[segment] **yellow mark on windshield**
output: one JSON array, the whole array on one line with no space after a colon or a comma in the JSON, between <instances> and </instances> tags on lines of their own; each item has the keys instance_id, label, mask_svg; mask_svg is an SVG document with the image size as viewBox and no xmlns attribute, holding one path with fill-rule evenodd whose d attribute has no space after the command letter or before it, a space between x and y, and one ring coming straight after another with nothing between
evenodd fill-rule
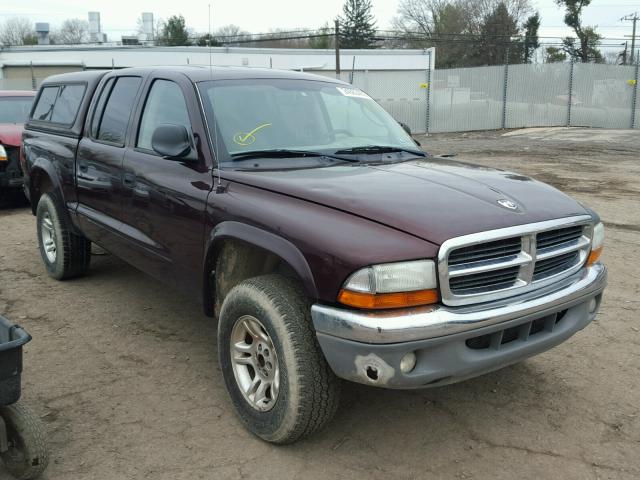
<instances>
[{"instance_id":1,"label":"yellow mark on windshield","mask_svg":"<svg viewBox=\"0 0 640 480\"><path fill-rule=\"evenodd\" d=\"M272 125L271 123L266 123L261 125L260 125L251 131L247 133L238 132L234 135L233 140L236 144L238 144L242 146L246 146L250 145L256 141L255 134L262 129Z\"/></svg>"}]
</instances>

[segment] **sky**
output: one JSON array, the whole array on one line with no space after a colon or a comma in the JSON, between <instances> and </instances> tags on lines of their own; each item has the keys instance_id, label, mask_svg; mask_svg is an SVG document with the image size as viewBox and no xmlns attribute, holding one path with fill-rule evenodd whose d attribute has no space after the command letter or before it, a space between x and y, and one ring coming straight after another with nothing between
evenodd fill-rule
<instances>
[{"instance_id":1,"label":"sky","mask_svg":"<svg viewBox=\"0 0 640 480\"><path fill-rule=\"evenodd\" d=\"M26 16L34 21L50 23L53 28L67 18L87 18L87 11L99 11L101 15L102 30L107 34L110 40L119 40L120 36L135 33L137 19L142 11L152 11L157 19L180 13L185 17L187 24L197 32L205 33L208 29L208 5L211 4L213 29L224 24L235 24L250 32L259 33L278 28L292 29L299 28L317 28L327 22L332 23L334 18L340 14L344 0L189 0L181 2L162 0L3 0L0 4L0 21L12 16ZM621 17L640 10L640 0L594 0L584 13L585 24L598 26L600 33L609 38L616 38L623 42L626 35L631 35L631 22L620 22ZM530 0L542 17L540 36L556 37L569 35L570 31L563 24L563 11L556 5L554 0ZM389 28L393 17L397 14L398 0L372 0L374 13L378 28Z\"/></svg>"}]
</instances>

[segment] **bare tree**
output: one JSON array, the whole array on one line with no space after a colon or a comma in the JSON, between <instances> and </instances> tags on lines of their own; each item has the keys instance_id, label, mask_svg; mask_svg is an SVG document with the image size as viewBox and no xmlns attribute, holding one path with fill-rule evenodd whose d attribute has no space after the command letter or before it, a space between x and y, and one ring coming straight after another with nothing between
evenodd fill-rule
<instances>
[{"instance_id":1,"label":"bare tree","mask_svg":"<svg viewBox=\"0 0 640 480\"><path fill-rule=\"evenodd\" d=\"M394 28L405 31L410 31L428 34L434 34L438 29L438 21L441 16L452 8L460 12L466 25L467 33L480 34L484 24L484 19L496 11L500 4L504 4L510 16L516 20L521 25L533 11L530 0L401 0L398 9L398 15L392 22Z\"/></svg>"},{"instance_id":2,"label":"bare tree","mask_svg":"<svg viewBox=\"0 0 640 480\"><path fill-rule=\"evenodd\" d=\"M237 25L230 24L219 27L214 33L213 36L220 44L225 44L234 43L234 41L247 40L250 38L250 34Z\"/></svg>"},{"instance_id":3,"label":"bare tree","mask_svg":"<svg viewBox=\"0 0 640 480\"><path fill-rule=\"evenodd\" d=\"M52 36L52 43L61 44L78 44L87 43L89 39L89 25L87 21L79 19L67 19L62 24L59 30L55 31Z\"/></svg>"},{"instance_id":4,"label":"bare tree","mask_svg":"<svg viewBox=\"0 0 640 480\"><path fill-rule=\"evenodd\" d=\"M529 16L533 11L530 0L400 0L398 15L393 22L394 28L402 32L405 39L405 46L416 48L436 47L439 53L435 56L438 66L446 68L489 63L496 60L487 59L485 53L497 49L497 44L510 43L513 36L518 36L522 29L527 29L527 19L534 18ZM517 47L509 50L515 57L520 48ZM504 55L500 54L500 58L504 60Z\"/></svg>"},{"instance_id":5,"label":"bare tree","mask_svg":"<svg viewBox=\"0 0 640 480\"><path fill-rule=\"evenodd\" d=\"M17 46L33 44L37 43L35 31L31 22L29 19L21 17L14 17L6 20L0 27L0 44L7 46Z\"/></svg>"}]
</instances>

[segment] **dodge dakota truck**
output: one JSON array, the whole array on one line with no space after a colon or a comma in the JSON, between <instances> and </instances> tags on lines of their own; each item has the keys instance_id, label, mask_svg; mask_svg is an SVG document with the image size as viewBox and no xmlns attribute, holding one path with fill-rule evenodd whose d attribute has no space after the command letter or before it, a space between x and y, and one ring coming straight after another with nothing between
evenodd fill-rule
<instances>
[{"instance_id":1,"label":"dodge dakota truck","mask_svg":"<svg viewBox=\"0 0 640 480\"><path fill-rule=\"evenodd\" d=\"M88 273L93 242L143 271L201 301L206 314L217 319L219 365L234 408L246 427L266 442L292 443L318 430L329 421L337 408L341 379L387 388L406 389L435 387L465 380L529 358L562 343L595 319L606 283L606 269L600 261L605 231L597 214L559 191L532 178L424 153L406 130L365 93L344 82L308 74L264 69L184 66L69 73L48 78L40 88L24 132L21 161L36 222L40 254L49 275L60 281Z\"/></svg>"}]
</instances>

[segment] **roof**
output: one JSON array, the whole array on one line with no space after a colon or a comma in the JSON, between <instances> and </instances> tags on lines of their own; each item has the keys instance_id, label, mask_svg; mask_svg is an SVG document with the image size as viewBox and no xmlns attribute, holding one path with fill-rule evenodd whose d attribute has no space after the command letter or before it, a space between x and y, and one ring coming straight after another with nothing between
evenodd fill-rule
<instances>
[{"instance_id":1,"label":"roof","mask_svg":"<svg viewBox=\"0 0 640 480\"><path fill-rule=\"evenodd\" d=\"M178 66L135 67L115 70L120 75L132 74L145 75L157 71L170 71L184 74L194 83L203 81L233 79L284 79L317 80L325 82L345 83L323 76L287 70L245 67L195 66L182 65ZM108 70L92 70L80 72L65 73L48 77L43 84L62 82L73 82L93 80L101 78Z\"/></svg>"},{"instance_id":2,"label":"roof","mask_svg":"<svg viewBox=\"0 0 640 480\"><path fill-rule=\"evenodd\" d=\"M36 91L24 90L0 90L0 97L31 97L35 96L37 92Z\"/></svg>"},{"instance_id":3,"label":"roof","mask_svg":"<svg viewBox=\"0 0 640 480\"><path fill-rule=\"evenodd\" d=\"M60 82L94 82L98 80L108 72L108 70L90 70L86 71L83 71L64 73L50 76L46 78L43 84L48 84Z\"/></svg>"}]
</instances>

